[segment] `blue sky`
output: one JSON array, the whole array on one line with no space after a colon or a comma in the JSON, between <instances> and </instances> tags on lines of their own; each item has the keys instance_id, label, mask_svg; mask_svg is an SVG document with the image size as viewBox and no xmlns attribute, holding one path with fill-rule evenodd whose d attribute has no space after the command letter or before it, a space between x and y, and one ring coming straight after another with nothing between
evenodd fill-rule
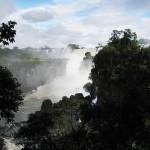
<instances>
[{"instance_id":1,"label":"blue sky","mask_svg":"<svg viewBox=\"0 0 150 150\"><path fill-rule=\"evenodd\" d=\"M25 9L28 8L39 6L45 4L49 4L53 3L53 0L13 0L13 3L19 8Z\"/></svg>"},{"instance_id":2,"label":"blue sky","mask_svg":"<svg viewBox=\"0 0 150 150\"><path fill-rule=\"evenodd\" d=\"M111 34L112 30L116 29L121 30L129 28L136 32L139 38L143 38L150 39L150 25L150 0L64 0L4 0L0 0L0 22L6 22L9 20L13 20L17 22L16 31L17 29L16 42L11 46L17 46L24 47L28 46L39 47L43 46L58 47L66 47L68 43L76 43L84 47L95 47L99 43L105 44L108 40Z\"/></svg>"}]
</instances>

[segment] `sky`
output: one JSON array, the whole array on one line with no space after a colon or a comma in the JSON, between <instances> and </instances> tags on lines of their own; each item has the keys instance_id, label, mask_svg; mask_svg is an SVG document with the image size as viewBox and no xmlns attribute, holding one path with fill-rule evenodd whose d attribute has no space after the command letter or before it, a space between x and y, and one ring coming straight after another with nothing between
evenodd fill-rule
<instances>
[{"instance_id":1,"label":"sky","mask_svg":"<svg viewBox=\"0 0 150 150\"><path fill-rule=\"evenodd\" d=\"M117 30L131 29L132 31L137 33L138 38L150 39L150 0L0 0L0 23L5 22L5 23L10 20L18 22L15 28L17 32L15 39L15 43L11 44L11 46L26 47L39 47L48 46L54 48L65 48L70 43L78 44L81 47L92 48L96 47L98 43L106 44L108 40L111 35L112 30L116 29Z\"/></svg>"}]
</instances>

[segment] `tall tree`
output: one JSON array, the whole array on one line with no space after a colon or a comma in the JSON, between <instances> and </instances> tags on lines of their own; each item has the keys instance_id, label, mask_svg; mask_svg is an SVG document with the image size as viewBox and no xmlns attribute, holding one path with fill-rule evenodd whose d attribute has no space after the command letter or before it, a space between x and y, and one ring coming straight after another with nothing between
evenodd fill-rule
<instances>
[{"instance_id":1,"label":"tall tree","mask_svg":"<svg viewBox=\"0 0 150 150\"><path fill-rule=\"evenodd\" d=\"M44 150L44 147L49 147L50 149L54 146L53 145L45 146L42 148L41 147L44 141L45 142L47 141L45 140L50 140L50 138L52 143L51 135L49 129L53 127L53 124L52 117L51 113L40 111L39 111L32 114L30 114L29 118L25 125L19 129L19 130L15 137L19 141L18 143L24 146L23 150L31 150L36 149L34 150L39 150L43 149Z\"/></svg>"},{"instance_id":2,"label":"tall tree","mask_svg":"<svg viewBox=\"0 0 150 150\"><path fill-rule=\"evenodd\" d=\"M22 92L21 92L19 88L20 84L18 83L17 78L16 80L8 69L1 66L0 67L0 119L3 118L4 118L9 122L13 121L14 115L15 117L15 112L19 111L18 110L19 105L21 105L23 100ZM16 33L15 29L14 31L14 27L16 23L16 22L9 21L8 24L2 23L2 25L0 28L0 43L4 43L2 44L7 45L10 43L8 42L14 42L14 37Z\"/></svg>"},{"instance_id":3,"label":"tall tree","mask_svg":"<svg viewBox=\"0 0 150 150\"><path fill-rule=\"evenodd\" d=\"M70 48L73 50L76 49L80 49L79 45L77 44L75 44L69 43L68 46Z\"/></svg>"},{"instance_id":4,"label":"tall tree","mask_svg":"<svg viewBox=\"0 0 150 150\"><path fill-rule=\"evenodd\" d=\"M135 33L128 29L124 31L120 31L114 30L110 39L107 45L103 47L95 57L93 63L94 61L94 66L91 72L91 78L97 90L97 94L96 94L98 101L94 107L90 107L89 111L91 112L90 122L92 122L91 127L93 131L97 130L99 135L100 142L104 149L111 149L115 150L124 149L142 149L146 150L150 148L149 139L150 141L150 124L148 123L150 120L150 103L149 105L150 97L150 71L150 48L144 49L140 47L136 37L137 37Z\"/></svg>"},{"instance_id":5,"label":"tall tree","mask_svg":"<svg viewBox=\"0 0 150 150\"><path fill-rule=\"evenodd\" d=\"M19 88L20 85L16 78L14 78L10 71L8 69L1 66L0 67L0 119L3 118L4 118L8 121L7 122L13 121L14 115L15 117L15 112L19 111L18 110L19 105L24 104L22 103L23 99L22 93Z\"/></svg>"},{"instance_id":6,"label":"tall tree","mask_svg":"<svg viewBox=\"0 0 150 150\"><path fill-rule=\"evenodd\" d=\"M3 23L2 24L0 27L0 43L3 43L5 45L9 45L9 43L13 43L15 41L14 38L16 34L16 30L14 30L14 26L16 25L16 22L12 21L9 21L7 24Z\"/></svg>"}]
</instances>

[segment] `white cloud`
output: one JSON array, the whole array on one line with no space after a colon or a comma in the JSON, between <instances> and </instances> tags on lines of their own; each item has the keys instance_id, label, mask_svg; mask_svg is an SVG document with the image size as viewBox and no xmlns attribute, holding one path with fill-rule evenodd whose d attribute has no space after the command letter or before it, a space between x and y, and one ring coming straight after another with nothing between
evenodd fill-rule
<instances>
[{"instance_id":1,"label":"white cloud","mask_svg":"<svg viewBox=\"0 0 150 150\"><path fill-rule=\"evenodd\" d=\"M11 0L0 0L0 21L1 21L10 14L16 11L16 7L15 6L12 2Z\"/></svg>"},{"instance_id":2,"label":"white cloud","mask_svg":"<svg viewBox=\"0 0 150 150\"><path fill-rule=\"evenodd\" d=\"M48 21L52 19L53 17L53 12L47 7L37 7L39 8L34 8L26 11L22 14L22 18L28 21L35 22L35 23Z\"/></svg>"},{"instance_id":3,"label":"white cloud","mask_svg":"<svg viewBox=\"0 0 150 150\"><path fill-rule=\"evenodd\" d=\"M73 5L66 5L68 6L57 4L59 5L50 6L50 7L56 14L61 15L68 15L72 14L78 10L80 8L77 8Z\"/></svg>"},{"instance_id":4,"label":"white cloud","mask_svg":"<svg viewBox=\"0 0 150 150\"><path fill-rule=\"evenodd\" d=\"M7 15L4 20L15 20L17 23L17 29L16 42L12 45L17 45L22 47L29 46L39 47L47 45L51 47L65 47L69 43L76 43L82 46L87 47L95 47L99 43L106 43L110 36L112 30L116 29L121 30L121 29L130 28L138 34L139 38L145 38L149 39L150 35L149 31L150 29L150 17L146 16L140 16L139 14L149 11L148 6L143 7L138 10L129 8L129 4L125 3L130 0L119 1L119 0L104 1L100 0L87 0L86 2L82 0L72 1L72 3L66 2L60 0L56 3L49 5L44 5L36 7L25 9L15 10L17 9L11 9L14 11L8 16L9 13L6 13ZM80 12L83 11L84 15Z\"/></svg>"}]
</instances>

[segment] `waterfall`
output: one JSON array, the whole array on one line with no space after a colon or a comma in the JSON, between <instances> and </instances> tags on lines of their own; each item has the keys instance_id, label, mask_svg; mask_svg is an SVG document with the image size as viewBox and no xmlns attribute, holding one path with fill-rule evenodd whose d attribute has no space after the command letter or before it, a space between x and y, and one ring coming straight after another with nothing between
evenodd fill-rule
<instances>
[{"instance_id":1,"label":"waterfall","mask_svg":"<svg viewBox=\"0 0 150 150\"><path fill-rule=\"evenodd\" d=\"M66 54L65 51L58 53L58 50L54 52L49 52L52 53L54 56L54 53L57 54L57 57L64 57L68 59L66 68L63 68L67 70L66 71L65 75L60 76L55 78L51 81L47 80L47 83L41 86L37 87L37 90L36 90L31 93L26 95L24 99L24 104L21 108L20 106L20 110L15 116L15 120L19 122L20 121L22 121L27 120L28 116L28 114L33 113L38 110L39 110L43 100L47 99L51 99L53 103L54 102L58 102L64 96L68 96L68 97L75 94L76 93L83 93L84 97L85 96L90 94L88 93L83 90L83 86L88 82L89 82L89 76L90 70L91 68L83 70L80 69L81 62L83 61L83 58L86 52L90 51L91 52L96 53L95 49L78 49L71 53L67 50Z\"/></svg>"},{"instance_id":2,"label":"waterfall","mask_svg":"<svg viewBox=\"0 0 150 150\"><path fill-rule=\"evenodd\" d=\"M30 113L34 113L35 111L39 110L43 100L44 100L48 98L52 100L53 102L57 102L61 100L62 96L68 96L68 97L75 94L76 93L83 93L84 97L85 96L90 94L88 93L83 90L83 86L89 81L88 76L89 78L90 69L92 68L90 68L83 70L80 69L80 66L83 60L83 58L86 52L91 52L92 55L96 54L96 51L95 51L91 49L78 49L71 53L70 51L65 52L64 50L52 52L47 51L46 53L52 57L53 54L53 58L56 54L58 59L64 57L68 59L66 68L63 69L66 69L66 74L55 78L51 81L47 80L47 84L37 87L37 90L36 90L31 93L26 95L24 99L24 104L20 109L18 113L16 113L15 117L15 121L18 122L27 120ZM8 150L20 150L20 147L16 147L14 143L9 140L5 140L5 144Z\"/></svg>"}]
</instances>

